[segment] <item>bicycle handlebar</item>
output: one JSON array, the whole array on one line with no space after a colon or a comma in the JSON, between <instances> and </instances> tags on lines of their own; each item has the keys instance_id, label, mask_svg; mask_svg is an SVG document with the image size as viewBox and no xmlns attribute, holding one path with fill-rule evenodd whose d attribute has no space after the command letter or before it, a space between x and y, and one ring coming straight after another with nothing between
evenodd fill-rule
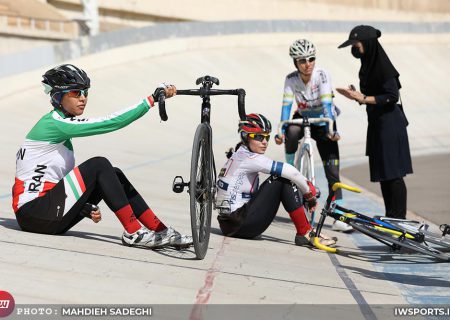
<instances>
[{"instance_id":1,"label":"bicycle handlebar","mask_svg":"<svg viewBox=\"0 0 450 320\"><path fill-rule=\"evenodd\" d=\"M158 97L158 100L159 114L162 121L167 121L168 119L168 118L165 107L165 94L162 90Z\"/></svg>"},{"instance_id":2,"label":"bicycle handlebar","mask_svg":"<svg viewBox=\"0 0 450 320\"><path fill-rule=\"evenodd\" d=\"M208 97L214 95L238 95L238 110L239 116L241 120L245 120L246 115L245 110L245 97L246 93L244 89L241 88L237 89L213 89L206 87L201 87L198 89L193 89L177 90L177 95L193 95L202 97ZM162 90L158 98L159 113L162 121L167 121L168 118L165 107L165 94Z\"/></svg>"},{"instance_id":3,"label":"bicycle handlebar","mask_svg":"<svg viewBox=\"0 0 450 320\"><path fill-rule=\"evenodd\" d=\"M340 182L337 182L333 184L332 189L333 191L337 191L339 188L343 189L357 193L361 193L362 191L362 190L356 187L351 186Z\"/></svg>"},{"instance_id":4,"label":"bicycle handlebar","mask_svg":"<svg viewBox=\"0 0 450 320\"><path fill-rule=\"evenodd\" d=\"M328 132L332 137L334 133L333 130L333 125L334 121L330 118L325 117L323 118L307 118L307 120L310 124L323 122L327 122L328 124ZM294 124L301 125L303 124L305 119L303 118L299 118L297 119L285 120L280 122L278 128L278 135L282 137L282 127L286 124Z\"/></svg>"},{"instance_id":5,"label":"bicycle handlebar","mask_svg":"<svg viewBox=\"0 0 450 320\"><path fill-rule=\"evenodd\" d=\"M312 242L315 247L321 250L331 253L337 253L340 251L336 248L332 248L334 247L327 246L321 243L320 242L320 237L316 236L314 236Z\"/></svg>"}]
</instances>

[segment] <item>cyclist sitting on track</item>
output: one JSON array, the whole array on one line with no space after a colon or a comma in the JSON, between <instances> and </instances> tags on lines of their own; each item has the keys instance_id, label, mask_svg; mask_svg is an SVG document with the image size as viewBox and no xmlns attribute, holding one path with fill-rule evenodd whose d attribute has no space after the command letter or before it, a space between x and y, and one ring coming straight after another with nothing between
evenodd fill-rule
<instances>
[{"instance_id":1,"label":"cyclist sitting on track","mask_svg":"<svg viewBox=\"0 0 450 320\"><path fill-rule=\"evenodd\" d=\"M314 44L304 38L296 41L290 47L290 56L293 58L294 64L297 70L287 75L285 80L281 121L288 120L290 116L292 105L295 99L297 109L293 115L293 119L305 117L312 118L328 117L335 120L341 111L333 104L333 95L331 81L330 77L327 71L321 68L315 68L316 50ZM321 158L323 163L325 173L328 183L329 195L332 194L331 188L334 183L340 181L339 172L339 154L338 141L340 137L336 130L336 122L334 122L334 136L329 136L327 128L328 124L324 122L323 123L311 124L311 137L315 140ZM285 134L281 137L275 135L275 140L278 145L285 141L285 154L287 163L294 165L295 154L298 148L298 141L303 138L303 131L300 125L288 125L284 130ZM332 229L336 231L350 232L354 229L341 221L335 220ZM342 199L342 192L340 189L335 195L338 200ZM328 203L332 199L327 199Z\"/></svg>"},{"instance_id":2,"label":"cyclist sitting on track","mask_svg":"<svg viewBox=\"0 0 450 320\"><path fill-rule=\"evenodd\" d=\"M273 161L264 155L269 141L271 129L271 123L262 114L248 114L245 121L239 121L239 132L241 140L233 154L228 153L229 159L219 173L217 185L217 193L216 204L219 210L218 221L224 236L243 238L253 238L263 233L269 226L275 217L281 202L293 221L297 232L295 238L295 245L308 245L312 229L304 212L303 200L307 202L308 206L312 209L317 205L315 188L295 167L286 163ZM259 187L259 171L272 175ZM322 234L321 243L328 245L334 245L337 239L330 239Z\"/></svg>"},{"instance_id":3,"label":"cyclist sitting on track","mask_svg":"<svg viewBox=\"0 0 450 320\"><path fill-rule=\"evenodd\" d=\"M16 174L13 189L13 208L19 225L23 231L46 234L63 234L87 216L97 224L101 219L101 213L96 206L102 199L115 214L125 229L122 238L122 243L127 246L135 246L151 248L165 246L186 247L192 243L192 238L180 234L171 227L167 227L159 220L121 170L112 166L108 159L94 156L76 167L72 142L72 138L102 134L123 128L144 115L154 104L155 98L162 89L168 98L176 94L176 86L164 85L157 88L154 94L146 98L141 102L128 108L100 118L76 118L83 114L88 100L88 91L90 87L90 79L84 71L70 64L65 64L49 70L43 75L45 92L50 95L53 110L42 117L29 132L16 157Z\"/></svg>"}]
</instances>

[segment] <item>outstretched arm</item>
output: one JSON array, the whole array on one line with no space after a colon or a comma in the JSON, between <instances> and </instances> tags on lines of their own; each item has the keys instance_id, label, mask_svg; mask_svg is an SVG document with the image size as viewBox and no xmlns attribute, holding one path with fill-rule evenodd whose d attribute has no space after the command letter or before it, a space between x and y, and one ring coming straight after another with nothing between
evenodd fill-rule
<instances>
[{"instance_id":1,"label":"outstretched arm","mask_svg":"<svg viewBox=\"0 0 450 320\"><path fill-rule=\"evenodd\" d=\"M165 85L163 84L156 89L155 93L144 99L139 103L125 109L113 113L103 117L93 118L65 118L56 114L52 117L55 125L56 131L55 133L62 142L73 137L79 137L103 134L118 130L130 124L138 119L148 112L149 109L154 106L154 94L161 91L164 90L167 98L173 97L176 93L176 87L172 85Z\"/></svg>"}]
</instances>

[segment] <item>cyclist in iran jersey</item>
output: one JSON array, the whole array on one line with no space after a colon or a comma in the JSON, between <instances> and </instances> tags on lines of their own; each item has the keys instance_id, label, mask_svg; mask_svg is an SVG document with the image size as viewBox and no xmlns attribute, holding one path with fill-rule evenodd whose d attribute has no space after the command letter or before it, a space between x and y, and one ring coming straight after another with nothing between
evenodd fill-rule
<instances>
[{"instance_id":1,"label":"cyclist in iran jersey","mask_svg":"<svg viewBox=\"0 0 450 320\"><path fill-rule=\"evenodd\" d=\"M341 111L333 104L333 95L330 74L324 69L315 67L316 57L316 49L313 43L305 39L301 39L294 42L290 48L290 55L297 70L287 75L285 80L281 121L288 120L290 116L292 106L295 102L296 108L292 119L303 118L319 118L328 117L334 121ZM316 142L317 148L321 157L328 184L329 193L327 201L331 201L330 196L333 184L340 181L339 170L339 150L338 143L339 137L335 120L332 136L328 135L328 123L311 124L311 136ZM293 164L298 147L298 141L304 137L303 128L298 125L289 125L284 128L284 133L282 137L275 136L275 140L277 144L285 143L285 156L288 163ZM333 230L346 232L354 230L349 226L341 221L336 221L333 225ZM342 198L342 193L339 189L335 194L338 203Z\"/></svg>"},{"instance_id":2,"label":"cyclist in iran jersey","mask_svg":"<svg viewBox=\"0 0 450 320\"><path fill-rule=\"evenodd\" d=\"M239 122L239 131L241 138L241 143L220 171L217 186L216 206L219 211L218 221L224 235L242 238L253 238L263 233L272 222L281 202L289 214L296 228L295 245L309 245L312 230L304 211L303 200L307 203L310 209L314 209L317 203L315 195L315 188L296 168L289 164L274 161L264 155L270 138L271 126L270 121L261 114L249 114L244 121ZM259 187L259 172L272 175ZM324 244L330 245L335 243L337 239L331 239L326 236L320 240Z\"/></svg>"},{"instance_id":3,"label":"cyclist in iran jersey","mask_svg":"<svg viewBox=\"0 0 450 320\"><path fill-rule=\"evenodd\" d=\"M48 234L63 234L86 217L97 223L102 219L97 205L102 199L115 214L125 229L122 236L123 245L152 248L167 245L178 247L189 246L192 242L191 237L181 235L171 227L167 227L159 220L120 169L116 168L104 157L94 157L76 166L71 138L102 134L121 129L146 114L153 105L156 98L163 91L168 98L176 94L176 88L171 85L162 85L156 89L154 93L133 106L101 118L76 118L82 115L87 104L90 80L85 72L73 65L65 64L49 70L43 75L45 92L49 94L54 109L42 117L31 130L16 155L16 174L13 189L13 209L20 227L25 231Z\"/></svg>"}]
</instances>

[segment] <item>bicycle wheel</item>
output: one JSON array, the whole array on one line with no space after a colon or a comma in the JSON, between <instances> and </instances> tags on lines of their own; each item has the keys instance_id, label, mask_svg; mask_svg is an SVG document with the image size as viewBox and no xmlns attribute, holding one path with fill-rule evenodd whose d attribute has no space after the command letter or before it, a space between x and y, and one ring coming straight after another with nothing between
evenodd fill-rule
<instances>
[{"instance_id":1,"label":"bicycle wheel","mask_svg":"<svg viewBox=\"0 0 450 320\"><path fill-rule=\"evenodd\" d=\"M189 187L190 199L190 205L191 225L194 247L197 259L202 259L205 257L208 247L210 235L212 207L212 169L210 131L210 126L205 123L201 123L197 128L194 139L192 152L191 165L191 171Z\"/></svg>"},{"instance_id":2,"label":"bicycle wheel","mask_svg":"<svg viewBox=\"0 0 450 320\"><path fill-rule=\"evenodd\" d=\"M382 217L381 220L398 227L399 228L412 233L423 233L425 242L433 243L442 247L449 248L450 250L450 238L443 236L437 232L433 232L427 229L425 225L418 221L408 220L393 219Z\"/></svg>"},{"instance_id":3,"label":"bicycle wheel","mask_svg":"<svg viewBox=\"0 0 450 320\"><path fill-rule=\"evenodd\" d=\"M308 152L302 152L298 158L297 167L298 169L307 180L313 182L313 171L312 166L313 166L310 155ZM316 212L310 212L310 224L314 226L315 213Z\"/></svg>"},{"instance_id":4,"label":"bicycle wheel","mask_svg":"<svg viewBox=\"0 0 450 320\"><path fill-rule=\"evenodd\" d=\"M413 240L405 238L401 238L390 233L378 230L373 226L359 222L353 221L348 221L348 224L357 230L390 247L395 250L397 249L405 248L424 254L428 255L441 260L448 261L450 260L450 256L432 247L427 246L426 244L417 242Z\"/></svg>"},{"instance_id":5,"label":"bicycle wheel","mask_svg":"<svg viewBox=\"0 0 450 320\"><path fill-rule=\"evenodd\" d=\"M312 176L312 164L310 154L307 152L303 152L300 156L298 162L298 169L307 180L312 181L313 177Z\"/></svg>"}]
</instances>

